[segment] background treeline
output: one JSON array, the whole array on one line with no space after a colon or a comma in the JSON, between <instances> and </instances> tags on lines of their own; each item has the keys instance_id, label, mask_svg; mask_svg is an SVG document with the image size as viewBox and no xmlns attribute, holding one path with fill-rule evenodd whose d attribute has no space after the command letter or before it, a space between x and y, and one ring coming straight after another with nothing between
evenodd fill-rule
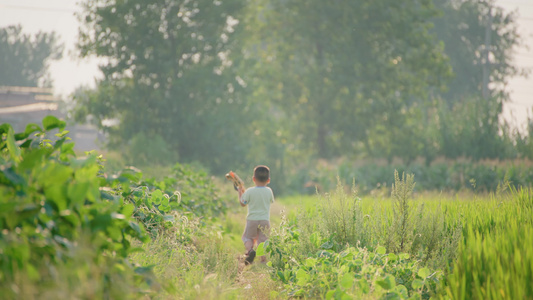
<instances>
[{"instance_id":1,"label":"background treeline","mask_svg":"<svg viewBox=\"0 0 533 300\"><path fill-rule=\"evenodd\" d=\"M95 89L81 88L74 93L71 115L76 121L90 121L106 133L109 149L120 151L124 162L138 165L172 165L176 162L198 162L217 175L230 170L249 170L251 166L261 163L271 166L280 192L295 169L316 168L318 160L338 161L384 160L390 163L399 158L406 167L420 159L429 167L436 159L497 160L533 157L532 123L529 119L523 132L511 127L502 117L502 105L510 99L505 87L511 77L525 74L526 70L512 63L513 51L522 44L516 26L516 14L505 12L492 1L462 0L343 0L332 3L323 1L191 0L128 1L86 0L82 4L79 50L80 57L97 56L107 62L101 65L103 76Z\"/></svg>"},{"instance_id":2,"label":"background treeline","mask_svg":"<svg viewBox=\"0 0 533 300\"><path fill-rule=\"evenodd\" d=\"M486 192L499 193L511 187L530 187L533 180L533 169L530 161L525 160L513 161L486 161L474 162L466 160L442 161L437 161L428 166L418 161L407 166L399 162L387 163L383 161L355 162L344 160L336 161L321 161L309 168L291 170L283 187L286 192L298 194L313 194L317 192L325 192L334 190L339 180L346 186L354 185L358 192L365 194L371 193L377 196L387 196L394 181L393 175L395 171L414 175L417 181L416 191L454 191L469 190L475 192Z\"/></svg>"}]
</instances>

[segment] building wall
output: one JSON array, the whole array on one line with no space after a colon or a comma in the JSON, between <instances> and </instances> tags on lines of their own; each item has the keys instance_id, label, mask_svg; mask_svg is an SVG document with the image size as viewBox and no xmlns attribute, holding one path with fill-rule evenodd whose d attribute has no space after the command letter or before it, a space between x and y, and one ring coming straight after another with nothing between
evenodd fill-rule
<instances>
[{"instance_id":1,"label":"building wall","mask_svg":"<svg viewBox=\"0 0 533 300\"><path fill-rule=\"evenodd\" d=\"M60 119L66 119L66 115L58 109L58 99L54 99L50 89L43 89L31 87L0 87L0 124L7 123L12 125L15 132L19 132L24 131L28 123L35 123L42 126L42 119L48 115L52 115ZM80 151L100 150L102 148L104 137L94 126L80 124L68 125L66 129L70 131L68 135L75 144L75 150Z\"/></svg>"}]
</instances>

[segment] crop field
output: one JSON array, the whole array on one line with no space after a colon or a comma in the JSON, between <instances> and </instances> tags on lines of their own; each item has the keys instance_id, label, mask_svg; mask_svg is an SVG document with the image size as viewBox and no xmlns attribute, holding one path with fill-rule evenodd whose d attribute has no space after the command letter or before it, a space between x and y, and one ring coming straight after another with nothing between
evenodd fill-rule
<instances>
[{"instance_id":1,"label":"crop field","mask_svg":"<svg viewBox=\"0 0 533 300\"><path fill-rule=\"evenodd\" d=\"M7 124L1 125L0 188L0 294L5 299L367 299L533 299L533 191L503 182L494 193L460 192L417 192L416 179L412 175L395 172L392 187L360 195L356 187L345 186L339 179L336 189L311 195L278 197L271 210L272 229L268 241L257 246L257 256L267 256L267 263L256 262L249 267L243 264L244 247L240 239L245 223L246 209L240 207L230 184L189 165L175 164L170 175L158 180L145 178L140 171L132 167L115 174L106 174L104 158L92 152L80 158L74 154L62 121L48 116L41 125L29 125L24 132L17 133ZM46 137L57 130L53 140Z\"/></svg>"}]
</instances>

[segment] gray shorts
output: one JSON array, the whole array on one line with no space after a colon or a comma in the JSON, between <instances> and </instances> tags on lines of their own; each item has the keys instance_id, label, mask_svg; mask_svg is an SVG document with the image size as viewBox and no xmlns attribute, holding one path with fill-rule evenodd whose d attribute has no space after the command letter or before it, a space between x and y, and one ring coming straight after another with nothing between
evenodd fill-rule
<instances>
[{"instance_id":1,"label":"gray shorts","mask_svg":"<svg viewBox=\"0 0 533 300\"><path fill-rule=\"evenodd\" d=\"M246 226L244 232L242 236L242 240L245 244L248 241L257 241L257 244L261 243L266 241L270 232L270 222L267 220L247 220Z\"/></svg>"}]
</instances>

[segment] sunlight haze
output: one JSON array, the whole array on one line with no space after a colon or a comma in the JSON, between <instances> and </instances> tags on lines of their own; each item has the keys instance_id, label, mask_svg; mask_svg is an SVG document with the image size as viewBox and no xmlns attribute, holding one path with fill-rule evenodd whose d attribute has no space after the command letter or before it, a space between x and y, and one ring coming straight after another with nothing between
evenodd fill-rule
<instances>
[{"instance_id":1,"label":"sunlight haze","mask_svg":"<svg viewBox=\"0 0 533 300\"><path fill-rule=\"evenodd\" d=\"M76 56L75 47L78 30L78 21L74 14L80 9L77 1L63 0L33 1L26 0L0 0L0 27L19 24L23 26L23 32L34 33L40 30L47 32L54 31L58 33L65 46L65 51L61 60L52 62L50 69L56 93L66 97L80 85L94 86L95 77L100 76L96 59L81 59ZM529 46L516 50L515 58L518 66L533 68L533 1L519 0L497 0L496 3L508 11L518 11L518 32L522 36L524 45ZM528 78L512 78L507 88L511 95L511 102L506 104L504 108L504 117L516 126L522 127L533 105L533 76Z\"/></svg>"}]
</instances>

